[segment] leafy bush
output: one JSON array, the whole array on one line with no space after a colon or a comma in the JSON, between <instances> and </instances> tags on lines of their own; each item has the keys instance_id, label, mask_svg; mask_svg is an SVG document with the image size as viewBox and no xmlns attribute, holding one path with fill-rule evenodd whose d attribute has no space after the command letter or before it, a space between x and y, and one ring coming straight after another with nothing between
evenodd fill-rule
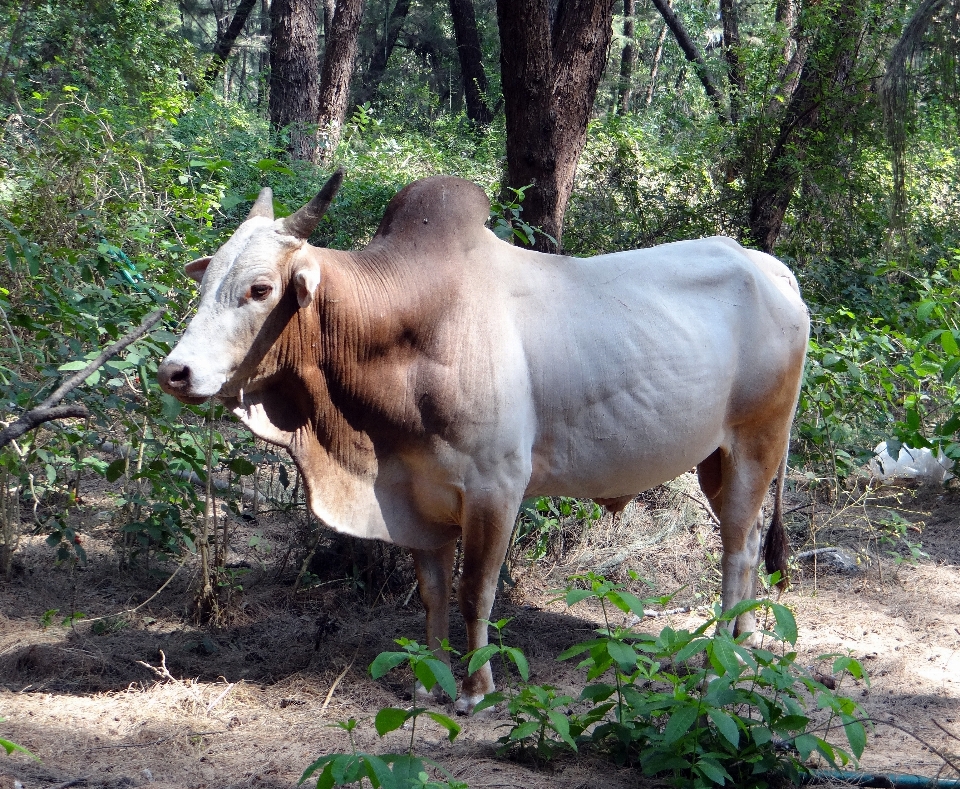
<instances>
[{"instance_id":1,"label":"leafy bush","mask_svg":"<svg viewBox=\"0 0 960 789\"><path fill-rule=\"evenodd\" d=\"M589 683L580 693L581 712L564 712L574 701L548 686L522 685L517 689L488 694L476 710L504 702L514 724L500 742L504 749L529 749L541 760L563 750L576 750L588 744L607 752L619 764L636 764L646 776L668 776L678 786L708 787L713 785L766 786L773 774L784 774L795 780L808 771L805 761L815 752L836 767L860 758L866 743L866 732L857 703L832 691L797 664L795 620L787 607L767 601L748 600L722 614L719 610L694 632L665 628L657 635L638 632L633 626L615 627L609 622L612 609L642 617L645 605L669 599L641 600L621 586L589 573L563 594L568 606L591 598L599 602L606 624L594 639L567 648L557 659L579 658ZM749 610L762 610L772 617L772 628L758 632L771 646L748 647L744 637L735 640L725 625ZM832 655L833 671L869 682L859 662L847 656ZM842 727L849 751L826 740L827 733ZM819 724L808 710L811 704L827 713L827 721ZM712 636L706 633L719 624L724 625ZM484 661L471 659L470 671Z\"/></svg>"}]
</instances>

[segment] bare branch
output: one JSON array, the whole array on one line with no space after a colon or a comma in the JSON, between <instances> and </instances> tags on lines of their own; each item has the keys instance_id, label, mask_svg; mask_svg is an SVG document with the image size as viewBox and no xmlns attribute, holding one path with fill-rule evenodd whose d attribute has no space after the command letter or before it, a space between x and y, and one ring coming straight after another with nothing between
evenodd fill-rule
<instances>
[{"instance_id":1,"label":"bare branch","mask_svg":"<svg viewBox=\"0 0 960 789\"><path fill-rule=\"evenodd\" d=\"M725 122L729 119L721 93L714 82L705 62L696 45L690 37L683 25L666 0L651 0L674 35L677 42L686 57L694 66L696 73L713 104L720 119Z\"/></svg>"},{"instance_id":2,"label":"bare branch","mask_svg":"<svg viewBox=\"0 0 960 789\"><path fill-rule=\"evenodd\" d=\"M0 431L0 448L33 429L46 422L69 417L88 417L90 412L81 404L57 405L61 400L113 356L141 337L159 321L163 313L163 309L158 309L146 317L141 324L105 350L80 371L66 380L40 404L22 415L15 421Z\"/></svg>"}]
</instances>

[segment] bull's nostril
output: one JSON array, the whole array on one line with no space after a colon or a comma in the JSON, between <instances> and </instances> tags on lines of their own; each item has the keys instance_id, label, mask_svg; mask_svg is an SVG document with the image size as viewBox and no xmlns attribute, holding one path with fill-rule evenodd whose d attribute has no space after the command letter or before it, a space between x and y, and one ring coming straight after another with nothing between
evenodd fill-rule
<instances>
[{"instance_id":1,"label":"bull's nostril","mask_svg":"<svg viewBox=\"0 0 960 789\"><path fill-rule=\"evenodd\" d=\"M160 367L158 371L158 380L162 389L171 394L178 392L182 392L189 389L191 384L190 380L191 374L189 366L181 364L168 362L164 362Z\"/></svg>"}]
</instances>

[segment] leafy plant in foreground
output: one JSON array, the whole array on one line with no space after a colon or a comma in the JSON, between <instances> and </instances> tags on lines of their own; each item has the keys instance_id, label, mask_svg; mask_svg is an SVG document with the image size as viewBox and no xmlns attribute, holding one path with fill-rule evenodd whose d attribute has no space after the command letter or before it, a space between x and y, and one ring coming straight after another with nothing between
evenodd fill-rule
<instances>
[{"instance_id":1,"label":"leafy plant in foreground","mask_svg":"<svg viewBox=\"0 0 960 789\"><path fill-rule=\"evenodd\" d=\"M797 664L797 653L785 647L795 645L798 635L795 619L787 607L768 601L747 600L725 612L718 611L695 631L664 629L656 636L610 625L610 606L635 612L638 600L619 586L591 573L578 578L587 588L568 589L565 596L569 606L588 598L599 600L606 623L595 638L567 649L559 660L583 655L580 665L592 682L579 696L606 717L580 738L610 749L617 763L636 763L646 775L669 775L677 785L701 787L731 783L740 787L765 786L771 774L780 773L797 780L807 769L804 763L815 752L836 767L861 757L867 739L858 705L848 698L833 693ZM747 635L736 638L723 626L712 637L706 633L719 624L733 622L741 613L763 610L773 619L771 628L754 634L781 647L780 655L768 648L747 646ZM846 656L831 655L834 670L868 681L860 662ZM828 742L825 735L838 724L843 728L850 751ZM807 708L811 702L829 714L822 733Z\"/></svg>"},{"instance_id":2,"label":"leafy plant in foreground","mask_svg":"<svg viewBox=\"0 0 960 789\"><path fill-rule=\"evenodd\" d=\"M315 775L317 789L364 783L365 779L376 789L467 789L467 785L453 779L447 772L448 780L444 782L432 780L427 773L425 761L414 754L416 722L424 714L446 730L450 741L454 741L461 727L447 716L416 705L419 683L430 693L437 685L452 698L456 695L456 684L449 667L426 647L404 638L396 640L403 650L380 653L369 668L375 680L402 664L408 664L413 674L413 708L405 709L388 707L380 709L374 720L375 731L382 737L410 722L410 745L407 753L375 755L357 751L353 734L358 722L354 719L335 724L349 734L352 752L347 754L332 754L321 756L308 767L300 778L300 785ZM442 767L431 761L431 765L445 773Z\"/></svg>"}]
</instances>

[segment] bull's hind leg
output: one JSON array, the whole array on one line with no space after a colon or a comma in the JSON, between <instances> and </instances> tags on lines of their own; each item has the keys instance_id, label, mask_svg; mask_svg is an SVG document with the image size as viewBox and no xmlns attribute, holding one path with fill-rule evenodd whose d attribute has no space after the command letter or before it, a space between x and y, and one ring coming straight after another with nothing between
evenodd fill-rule
<instances>
[{"instance_id":1,"label":"bull's hind leg","mask_svg":"<svg viewBox=\"0 0 960 789\"><path fill-rule=\"evenodd\" d=\"M719 450L719 464L714 460L716 452L697 468L702 482L715 482L715 466L719 465L720 478L719 493L714 485L704 489L719 517L722 548L722 608L726 611L744 600L755 597L757 571L763 525L762 505L770 483L776 475L787 446L787 436L773 438L767 430L741 430L728 450ZM731 626L735 635L754 631L756 627L755 613L751 611L740 615Z\"/></svg>"}]
</instances>

